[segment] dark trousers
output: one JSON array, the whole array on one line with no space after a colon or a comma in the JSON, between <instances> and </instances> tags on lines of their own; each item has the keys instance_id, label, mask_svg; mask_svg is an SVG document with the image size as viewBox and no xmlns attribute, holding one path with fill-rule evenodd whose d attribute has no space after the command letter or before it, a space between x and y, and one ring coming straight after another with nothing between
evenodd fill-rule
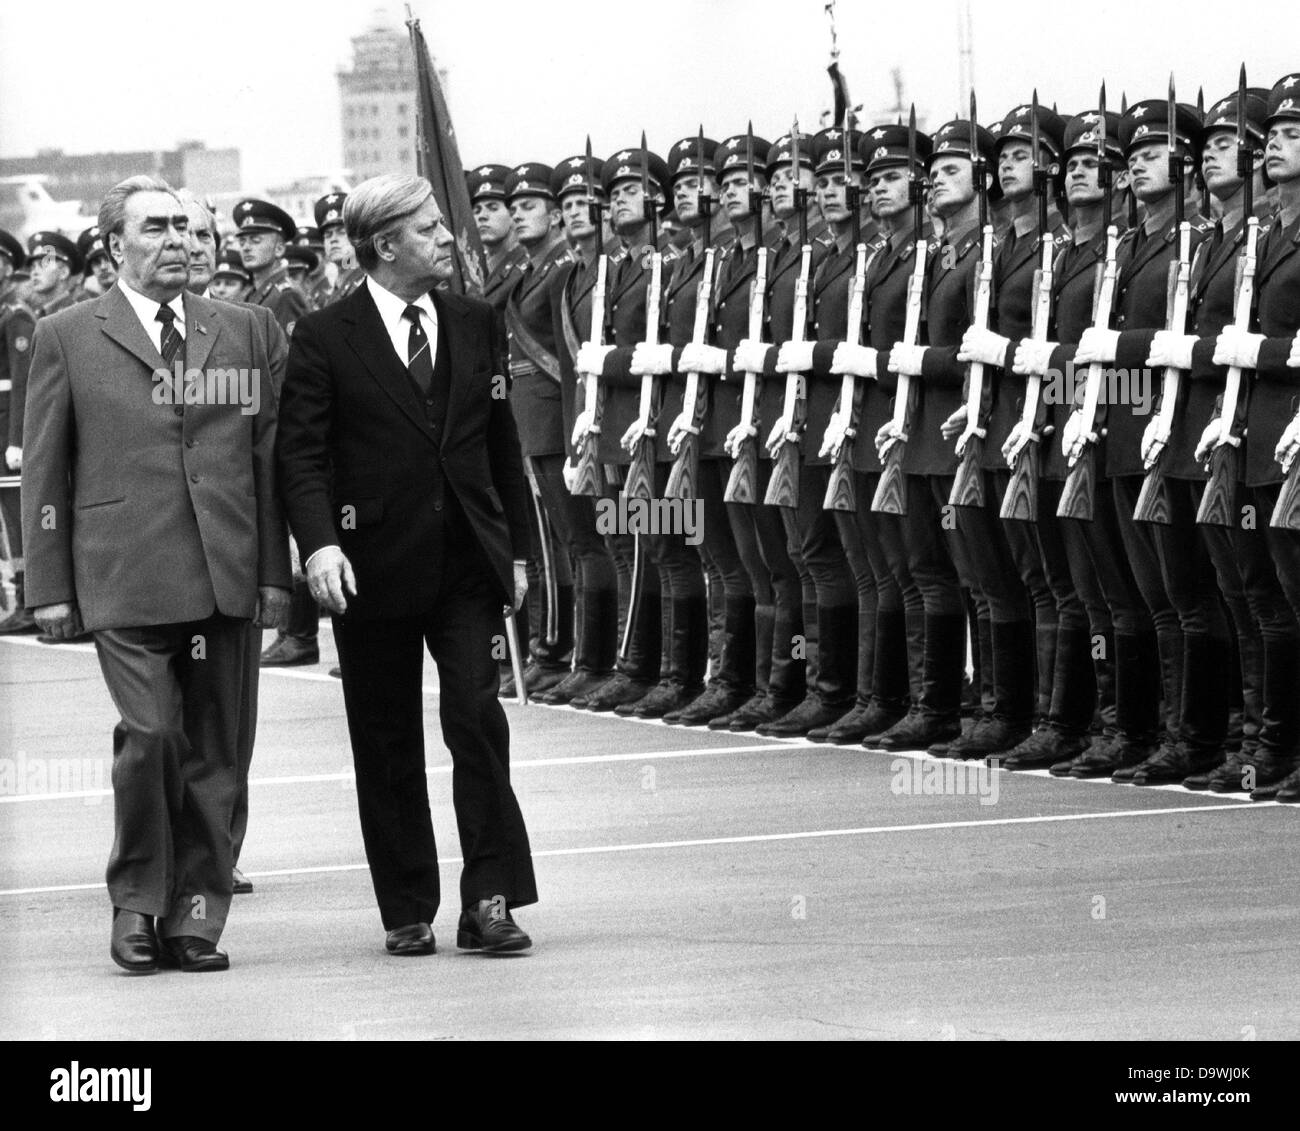
<instances>
[{"instance_id":1,"label":"dark trousers","mask_svg":"<svg viewBox=\"0 0 1300 1131\"><path fill-rule=\"evenodd\" d=\"M440 673L439 711L443 738L453 761L452 792L463 859L460 888L462 906L501 894L511 908L536 902L537 896L527 831L509 778L509 728L498 697L499 669L492 650L502 631L502 598L494 571L467 528L446 540L452 547L431 567L441 572L438 602L423 615L396 620L356 621L345 616L334 619L340 657L345 707L353 751L361 829L384 929L433 920L440 903L439 867L429 807L424 748L423 655L426 646Z\"/></svg>"},{"instance_id":2,"label":"dark trousers","mask_svg":"<svg viewBox=\"0 0 1300 1131\"><path fill-rule=\"evenodd\" d=\"M248 635L250 656L245 675L244 695L240 710L237 744L237 790L231 818L232 856L234 864L238 864L247 829L249 812L248 779L255 740L258 708L262 630L250 626Z\"/></svg>"},{"instance_id":3,"label":"dark trousers","mask_svg":"<svg viewBox=\"0 0 1300 1131\"><path fill-rule=\"evenodd\" d=\"M562 475L563 456L529 456L524 461L530 489L529 519L530 531L530 550L525 564L529 585L528 608L528 630L529 652L535 662L547 668L567 668L574 643L573 607L573 576L566 536L565 517L554 504L555 476L559 477L559 488L564 490ZM542 480L552 480L545 488Z\"/></svg>"},{"instance_id":4,"label":"dark trousers","mask_svg":"<svg viewBox=\"0 0 1300 1131\"><path fill-rule=\"evenodd\" d=\"M112 906L157 917L162 937L196 936L216 943L224 929L232 893L231 819L237 789L239 724L246 683L245 667L257 660L248 640L250 622L215 613L202 621L155 626L98 630L94 635L100 666L121 720L114 729L113 789L115 834L106 875Z\"/></svg>"}]
</instances>

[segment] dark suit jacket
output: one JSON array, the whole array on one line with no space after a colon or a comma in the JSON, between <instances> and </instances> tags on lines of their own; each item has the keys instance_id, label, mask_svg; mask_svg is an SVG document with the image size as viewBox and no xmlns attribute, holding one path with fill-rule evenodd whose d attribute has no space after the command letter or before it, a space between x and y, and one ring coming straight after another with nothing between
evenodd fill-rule
<instances>
[{"instance_id":1,"label":"dark suit jacket","mask_svg":"<svg viewBox=\"0 0 1300 1131\"><path fill-rule=\"evenodd\" d=\"M1256 378L1250 396L1248 423L1247 483L1256 487L1280 482L1283 478L1280 466L1274 459L1274 451L1283 431L1300 409L1300 371L1286 364L1296 332L1300 327L1300 220L1284 228L1279 215L1262 241L1255 279L1259 330L1267 339L1260 348Z\"/></svg>"},{"instance_id":2,"label":"dark suit jacket","mask_svg":"<svg viewBox=\"0 0 1300 1131\"><path fill-rule=\"evenodd\" d=\"M424 414L415 385L394 350L367 283L346 298L300 319L290 348L277 449L283 501L304 562L325 545L340 545L356 572L358 594L349 598L348 617L379 619L423 614L435 606L437 581L429 565L441 547L442 521L434 509L435 486L441 479L455 495L498 578L504 601L513 601L513 558L525 558L528 545L526 493L516 425L501 375L506 372L493 310L487 303L441 291L431 293L438 316L438 350L446 348L451 368L447 407L439 442Z\"/></svg>"},{"instance_id":3,"label":"dark suit jacket","mask_svg":"<svg viewBox=\"0 0 1300 1131\"><path fill-rule=\"evenodd\" d=\"M261 586L290 587L288 545L275 487L276 395L285 355L284 339L270 312L185 294L187 368L245 370L257 381L258 412L246 414L239 403L163 404L153 374L164 365L126 297L116 286L105 295L39 320L35 333L24 434L23 505L27 562L26 599L29 607L76 601L87 630L179 623L206 618L216 610L233 617L252 618Z\"/></svg>"}]
</instances>

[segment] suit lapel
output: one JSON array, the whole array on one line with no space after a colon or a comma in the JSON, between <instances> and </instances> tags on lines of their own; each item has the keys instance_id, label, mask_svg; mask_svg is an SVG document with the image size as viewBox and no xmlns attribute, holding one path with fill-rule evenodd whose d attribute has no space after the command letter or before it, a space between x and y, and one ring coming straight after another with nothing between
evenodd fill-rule
<instances>
[{"instance_id":1,"label":"suit lapel","mask_svg":"<svg viewBox=\"0 0 1300 1131\"><path fill-rule=\"evenodd\" d=\"M1282 230L1278 231L1275 237L1269 240L1268 254L1257 275L1256 286L1261 285L1289 256L1295 252L1300 241L1300 223L1296 223L1290 231ZM1273 222L1280 225L1280 217Z\"/></svg>"},{"instance_id":2,"label":"suit lapel","mask_svg":"<svg viewBox=\"0 0 1300 1131\"><path fill-rule=\"evenodd\" d=\"M150 339L134 309L119 287L115 286L100 300L96 310L96 316L103 320L103 332L131 353L152 373L156 370L166 370L166 365L161 355Z\"/></svg>"},{"instance_id":3,"label":"suit lapel","mask_svg":"<svg viewBox=\"0 0 1300 1131\"><path fill-rule=\"evenodd\" d=\"M1122 288L1132 281L1145 265L1166 248L1174 240L1174 231L1171 226L1158 233L1147 237L1138 252L1131 260L1123 272Z\"/></svg>"},{"instance_id":4,"label":"suit lapel","mask_svg":"<svg viewBox=\"0 0 1300 1131\"><path fill-rule=\"evenodd\" d=\"M185 354L187 368L199 369L203 368L220 333L220 324L218 312L212 304L201 297L187 292L183 300L186 316L186 331Z\"/></svg>"},{"instance_id":5,"label":"suit lapel","mask_svg":"<svg viewBox=\"0 0 1300 1131\"><path fill-rule=\"evenodd\" d=\"M438 315L438 349L446 348L448 378L449 384L441 442L444 446L451 432L459 405L469 385L469 378L475 346L469 335L461 308L453 296L434 290L431 294Z\"/></svg>"},{"instance_id":6,"label":"suit lapel","mask_svg":"<svg viewBox=\"0 0 1300 1131\"><path fill-rule=\"evenodd\" d=\"M349 306L345 336L351 348L368 373L420 431L428 436L428 426L416 401L415 388L409 374L396 356L389 336L367 285L362 285L346 301ZM443 332L440 316L439 335Z\"/></svg>"}]
</instances>

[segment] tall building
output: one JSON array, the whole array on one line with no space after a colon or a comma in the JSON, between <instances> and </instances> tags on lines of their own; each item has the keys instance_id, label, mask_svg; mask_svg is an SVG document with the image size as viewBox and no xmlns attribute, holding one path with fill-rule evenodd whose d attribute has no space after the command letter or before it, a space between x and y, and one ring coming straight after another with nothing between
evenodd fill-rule
<instances>
[{"instance_id":1,"label":"tall building","mask_svg":"<svg viewBox=\"0 0 1300 1131\"><path fill-rule=\"evenodd\" d=\"M338 71L342 120L343 163L357 182L382 173L416 171L415 141L416 131L416 76L408 34L388 24L379 12L368 30L352 39L353 55L351 68Z\"/></svg>"}]
</instances>

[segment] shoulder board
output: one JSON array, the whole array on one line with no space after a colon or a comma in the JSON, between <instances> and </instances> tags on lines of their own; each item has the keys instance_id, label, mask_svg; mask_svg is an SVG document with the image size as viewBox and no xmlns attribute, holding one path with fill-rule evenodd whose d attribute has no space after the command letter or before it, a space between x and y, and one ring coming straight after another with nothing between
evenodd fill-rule
<instances>
[{"instance_id":1,"label":"shoulder board","mask_svg":"<svg viewBox=\"0 0 1300 1131\"><path fill-rule=\"evenodd\" d=\"M1056 249L1060 250L1065 248L1071 241L1071 236L1068 230L1063 230L1053 235L1053 244Z\"/></svg>"},{"instance_id":2,"label":"shoulder board","mask_svg":"<svg viewBox=\"0 0 1300 1131\"><path fill-rule=\"evenodd\" d=\"M1214 225L1212 221L1205 217L1198 215L1194 215L1190 220L1190 225L1192 230L1203 234L1212 230Z\"/></svg>"},{"instance_id":3,"label":"shoulder board","mask_svg":"<svg viewBox=\"0 0 1300 1131\"><path fill-rule=\"evenodd\" d=\"M1120 235L1117 246L1121 247L1128 243L1132 242L1136 237L1137 232L1140 230L1140 227L1130 228L1126 230Z\"/></svg>"},{"instance_id":4,"label":"shoulder board","mask_svg":"<svg viewBox=\"0 0 1300 1131\"><path fill-rule=\"evenodd\" d=\"M815 245L819 245L824 248L832 248L835 244L834 237L828 234L823 233L813 236L810 242Z\"/></svg>"}]
</instances>

